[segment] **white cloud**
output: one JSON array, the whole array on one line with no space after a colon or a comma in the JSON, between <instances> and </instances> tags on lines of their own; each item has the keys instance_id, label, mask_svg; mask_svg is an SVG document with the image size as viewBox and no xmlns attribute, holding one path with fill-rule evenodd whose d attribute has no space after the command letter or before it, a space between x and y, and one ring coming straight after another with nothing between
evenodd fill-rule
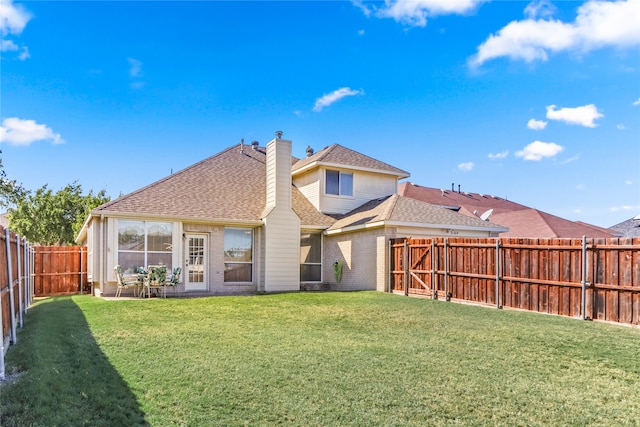
<instances>
[{"instance_id":1,"label":"white cloud","mask_svg":"<svg viewBox=\"0 0 640 427\"><path fill-rule=\"evenodd\" d=\"M527 124L527 128L534 130L542 130L546 128L547 122L545 121L540 120L536 120L532 118L532 119L529 120Z\"/></svg>"},{"instance_id":2,"label":"white cloud","mask_svg":"<svg viewBox=\"0 0 640 427\"><path fill-rule=\"evenodd\" d=\"M580 156L580 154L578 154L576 155L571 157L563 161L562 160L562 164L566 164L579 160Z\"/></svg>"},{"instance_id":3,"label":"white cloud","mask_svg":"<svg viewBox=\"0 0 640 427\"><path fill-rule=\"evenodd\" d=\"M363 29L362 29L358 31L358 35L361 36L363 36L365 34L365 30Z\"/></svg>"},{"instance_id":4,"label":"white cloud","mask_svg":"<svg viewBox=\"0 0 640 427\"><path fill-rule=\"evenodd\" d=\"M312 111L320 112L324 107L327 107L345 97L363 94L365 93L361 90L353 90L348 87L343 87L332 92L324 95L316 100Z\"/></svg>"},{"instance_id":5,"label":"white cloud","mask_svg":"<svg viewBox=\"0 0 640 427\"><path fill-rule=\"evenodd\" d=\"M634 101L632 105L635 106L639 106L640 104L640 98L637 99L639 100Z\"/></svg>"},{"instance_id":6,"label":"white cloud","mask_svg":"<svg viewBox=\"0 0 640 427\"><path fill-rule=\"evenodd\" d=\"M640 45L640 0L598 1L591 0L578 7L578 13L574 22L568 23L551 19L527 19L520 21L513 21L492 35L479 46L476 54L468 60L471 67L478 67L488 60L504 57L532 62L538 60L546 61L550 52L568 51L582 53L609 46L621 48Z\"/></svg>"},{"instance_id":7,"label":"white cloud","mask_svg":"<svg viewBox=\"0 0 640 427\"><path fill-rule=\"evenodd\" d=\"M550 1L546 0L535 0L527 5L524 11L525 16L530 19L534 19L540 17L545 18L551 16L556 13L556 8Z\"/></svg>"},{"instance_id":8,"label":"white cloud","mask_svg":"<svg viewBox=\"0 0 640 427\"><path fill-rule=\"evenodd\" d=\"M621 124L617 124L616 127L619 130L625 130L626 128L626 126L624 124L620 123Z\"/></svg>"},{"instance_id":9,"label":"white cloud","mask_svg":"<svg viewBox=\"0 0 640 427\"><path fill-rule=\"evenodd\" d=\"M27 120L14 117L4 119L0 128L0 143L4 142L13 145L27 146L36 141L43 140L50 140L55 144L65 143L59 134L54 133L50 127L42 124L38 124L33 120Z\"/></svg>"},{"instance_id":10,"label":"white cloud","mask_svg":"<svg viewBox=\"0 0 640 427\"><path fill-rule=\"evenodd\" d=\"M20 5L14 5L12 0L0 0L0 33L2 37L0 41L0 52L15 51L20 50L20 47L12 40L8 37L15 37L20 35L31 18L31 14ZM26 46L22 46L22 51L18 57L21 61L30 57Z\"/></svg>"},{"instance_id":11,"label":"white cloud","mask_svg":"<svg viewBox=\"0 0 640 427\"><path fill-rule=\"evenodd\" d=\"M130 57L130 58L127 59L130 65L129 73L131 78L141 77L143 76L142 69L142 62L136 59Z\"/></svg>"},{"instance_id":12,"label":"white cloud","mask_svg":"<svg viewBox=\"0 0 640 427\"><path fill-rule=\"evenodd\" d=\"M14 5L12 0L0 0L0 31L3 36L9 34L20 35L31 17L30 13L24 9L22 5Z\"/></svg>"},{"instance_id":13,"label":"white cloud","mask_svg":"<svg viewBox=\"0 0 640 427\"><path fill-rule=\"evenodd\" d=\"M474 163L472 162L464 162L466 163L461 163L457 165L457 168L462 171L467 172L472 170L474 166Z\"/></svg>"},{"instance_id":14,"label":"white cloud","mask_svg":"<svg viewBox=\"0 0 640 427\"><path fill-rule=\"evenodd\" d=\"M563 121L568 124L580 125L583 126L593 128L597 126L594 122L594 120L604 117L604 115L598 112L597 108L593 103L588 105L572 108L563 108L556 110L556 105L551 105L546 107L547 112L546 117L551 120L558 120Z\"/></svg>"},{"instance_id":15,"label":"white cloud","mask_svg":"<svg viewBox=\"0 0 640 427\"><path fill-rule=\"evenodd\" d=\"M621 211L635 211L640 208L640 206L622 205L624 206L612 207L611 206L610 211L614 212Z\"/></svg>"},{"instance_id":16,"label":"white cloud","mask_svg":"<svg viewBox=\"0 0 640 427\"><path fill-rule=\"evenodd\" d=\"M526 146L523 150L516 152L515 155L524 159L525 160L538 161L544 158L553 157L559 153L564 150L564 147L552 142L548 142L534 141Z\"/></svg>"},{"instance_id":17,"label":"white cloud","mask_svg":"<svg viewBox=\"0 0 640 427\"><path fill-rule=\"evenodd\" d=\"M627 185L631 185L634 183L630 180L626 180L625 183Z\"/></svg>"},{"instance_id":18,"label":"white cloud","mask_svg":"<svg viewBox=\"0 0 640 427\"><path fill-rule=\"evenodd\" d=\"M510 151L506 150L505 151L498 153L495 154L491 153L487 156L491 159L503 159L507 157Z\"/></svg>"},{"instance_id":19,"label":"white cloud","mask_svg":"<svg viewBox=\"0 0 640 427\"><path fill-rule=\"evenodd\" d=\"M396 21L410 26L423 27L427 25L427 18L441 15L458 14L464 14L472 12L482 3L489 0L413 0L409 1L403 0L386 0L383 7L379 7L373 6L370 8L366 6L360 1L354 1L354 5L360 8L364 12L366 16L374 15L380 18L392 18Z\"/></svg>"}]
</instances>

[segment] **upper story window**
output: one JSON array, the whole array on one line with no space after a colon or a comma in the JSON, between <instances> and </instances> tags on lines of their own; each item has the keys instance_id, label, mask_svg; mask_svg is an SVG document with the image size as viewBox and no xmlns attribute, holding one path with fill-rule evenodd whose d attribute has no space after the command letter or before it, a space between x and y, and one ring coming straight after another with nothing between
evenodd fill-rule
<instances>
[{"instance_id":1,"label":"upper story window","mask_svg":"<svg viewBox=\"0 0 640 427\"><path fill-rule=\"evenodd\" d=\"M353 174L349 173L332 170L326 170L325 194L344 196L353 196Z\"/></svg>"}]
</instances>

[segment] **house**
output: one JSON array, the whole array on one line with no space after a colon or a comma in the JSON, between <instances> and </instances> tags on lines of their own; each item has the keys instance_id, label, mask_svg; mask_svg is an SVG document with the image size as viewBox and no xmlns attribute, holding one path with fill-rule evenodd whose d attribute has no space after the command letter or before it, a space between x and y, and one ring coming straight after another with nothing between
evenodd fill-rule
<instances>
[{"instance_id":1,"label":"house","mask_svg":"<svg viewBox=\"0 0 640 427\"><path fill-rule=\"evenodd\" d=\"M523 205L493 195L465 192L460 191L460 186L456 192L454 184L451 190L440 189L420 186L409 182L399 184L398 194L406 197L441 206L471 217L490 221L508 228L508 231L499 233L501 237L546 238L580 238L584 236L592 238L606 238L615 237L611 230L582 222L575 222Z\"/></svg>"},{"instance_id":2,"label":"house","mask_svg":"<svg viewBox=\"0 0 640 427\"><path fill-rule=\"evenodd\" d=\"M116 289L113 267L119 264L125 273L132 274L139 266L158 265L183 268L182 280L176 292L187 294L222 294L293 291L313 289L360 290L386 290L388 283L389 239L397 237L440 236L452 235L481 237L496 236L507 228L396 194L398 181L409 176L407 172L337 144L316 152L309 148L305 159L292 158L292 143L279 132L265 147L242 142L152 184L111 201L91 211L77 239L78 243L88 246L88 271L97 295L113 295ZM342 265L340 281L334 273L335 262Z\"/></svg>"},{"instance_id":3,"label":"house","mask_svg":"<svg viewBox=\"0 0 640 427\"><path fill-rule=\"evenodd\" d=\"M632 218L610 227L610 229L616 236L623 237L640 237L640 214L639 214Z\"/></svg>"}]
</instances>

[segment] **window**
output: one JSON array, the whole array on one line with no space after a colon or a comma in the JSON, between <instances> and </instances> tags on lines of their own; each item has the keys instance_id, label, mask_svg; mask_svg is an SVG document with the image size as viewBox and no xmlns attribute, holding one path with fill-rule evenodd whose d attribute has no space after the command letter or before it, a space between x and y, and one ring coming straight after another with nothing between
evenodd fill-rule
<instances>
[{"instance_id":1,"label":"window","mask_svg":"<svg viewBox=\"0 0 640 427\"><path fill-rule=\"evenodd\" d=\"M253 230L246 228L225 228L224 241L224 282L252 282L252 266Z\"/></svg>"},{"instance_id":2,"label":"window","mask_svg":"<svg viewBox=\"0 0 640 427\"><path fill-rule=\"evenodd\" d=\"M172 268L172 246L173 223L140 221L122 220L118 222L118 263L121 267L123 272L127 274L135 273L138 267L146 267L150 265L165 265L170 272Z\"/></svg>"},{"instance_id":3,"label":"window","mask_svg":"<svg viewBox=\"0 0 640 427\"><path fill-rule=\"evenodd\" d=\"M300 262L300 278L301 282L320 282L322 279L322 235L319 233L301 233L300 250L301 259Z\"/></svg>"},{"instance_id":4,"label":"window","mask_svg":"<svg viewBox=\"0 0 640 427\"><path fill-rule=\"evenodd\" d=\"M331 170L326 170L326 178L325 193L327 194L345 196L353 196L353 174Z\"/></svg>"}]
</instances>

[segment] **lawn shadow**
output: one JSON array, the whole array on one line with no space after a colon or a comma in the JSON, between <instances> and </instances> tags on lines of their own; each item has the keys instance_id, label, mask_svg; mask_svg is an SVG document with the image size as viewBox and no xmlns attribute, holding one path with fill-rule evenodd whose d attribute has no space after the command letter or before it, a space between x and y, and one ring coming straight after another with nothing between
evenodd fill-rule
<instances>
[{"instance_id":1,"label":"lawn shadow","mask_svg":"<svg viewBox=\"0 0 640 427\"><path fill-rule=\"evenodd\" d=\"M7 371L17 377L13 382L2 384L0 408L0 426L40 425L91 426L149 426L134 393L97 344L82 311L70 297L57 297L39 302L30 308L25 319L24 327L19 331L17 345L11 347L7 354Z\"/></svg>"}]
</instances>

